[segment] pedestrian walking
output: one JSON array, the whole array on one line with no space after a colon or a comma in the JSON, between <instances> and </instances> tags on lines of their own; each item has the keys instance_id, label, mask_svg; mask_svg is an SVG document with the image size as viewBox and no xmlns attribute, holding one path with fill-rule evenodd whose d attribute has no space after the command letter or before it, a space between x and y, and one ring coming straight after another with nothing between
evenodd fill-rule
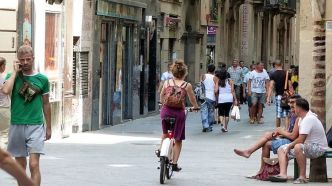
<instances>
[{"instance_id":1,"label":"pedestrian walking","mask_svg":"<svg viewBox=\"0 0 332 186\"><path fill-rule=\"evenodd\" d=\"M241 87L243 79L243 76L242 69L239 65L239 61L238 59L234 59L231 67L229 67L227 71L230 75L231 80L234 82L234 87L237 100L240 100L241 96Z\"/></svg>"},{"instance_id":2,"label":"pedestrian walking","mask_svg":"<svg viewBox=\"0 0 332 186\"><path fill-rule=\"evenodd\" d=\"M255 64L251 64L250 66L250 70L245 76L243 82L243 97L247 100L248 110L249 117L249 121L250 123L250 118L252 118L256 117L257 113L252 113L252 107L251 109L252 105L251 96L248 96L248 82L251 75L254 70L255 70L256 66Z\"/></svg>"},{"instance_id":3,"label":"pedestrian walking","mask_svg":"<svg viewBox=\"0 0 332 186\"><path fill-rule=\"evenodd\" d=\"M34 70L34 56L32 47L23 44L18 50L17 54L18 60L14 64L14 71L6 77L6 81L2 89L3 93L11 96L11 123L8 136L8 150L10 153L23 168L25 170L27 166L27 157L29 157L29 167L32 179L36 186L40 186L41 180L41 175L39 166L40 160L40 155L44 153L44 141L51 139L51 112L49 100L49 82L46 76Z\"/></svg>"},{"instance_id":4,"label":"pedestrian walking","mask_svg":"<svg viewBox=\"0 0 332 186\"><path fill-rule=\"evenodd\" d=\"M222 126L221 131L224 132L228 132L228 127L230 108L231 110L232 105L237 105L238 103L235 93L234 89L234 85L232 81L228 78L227 73L226 71L221 71L217 73L216 72L217 82L215 85L215 93L218 95L217 104L219 120L221 121Z\"/></svg>"},{"instance_id":5,"label":"pedestrian walking","mask_svg":"<svg viewBox=\"0 0 332 186\"><path fill-rule=\"evenodd\" d=\"M292 89L291 84L290 75L287 76L287 71L283 70L283 66L280 60L277 60L274 62L275 66L275 72L272 73L270 77L270 81L269 86L267 97L267 102L268 106L271 102L271 99L273 91L275 91L275 95L276 115L275 127L280 127L282 118L284 121L284 125L287 130L288 127L288 123L289 123L287 115L288 116L290 109L290 108L281 107L281 102L282 96L284 93L285 83L289 84L288 85L286 91L289 89L293 90ZM288 80L286 80L286 75L288 78Z\"/></svg>"},{"instance_id":6,"label":"pedestrian walking","mask_svg":"<svg viewBox=\"0 0 332 186\"><path fill-rule=\"evenodd\" d=\"M242 71L242 83L240 87L241 87L240 90L240 101L239 99L240 104L246 103L247 99L246 101L246 97L243 96L244 92L243 85L244 78L248 72L250 72L249 68L245 66L244 61L240 61L239 66L241 67Z\"/></svg>"},{"instance_id":7,"label":"pedestrian walking","mask_svg":"<svg viewBox=\"0 0 332 186\"><path fill-rule=\"evenodd\" d=\"M10 115L10 109L9 111L10 103L10 96L3 93L0 90L0 136L0 147L5 146L5 144L7 140L7 135L6 135L8 127L9 127ZM0 89L2 89L3 85L5 81L4 73L6 66L6 59L2 57L0 57Z\"/></svg>"},{"instance_id":8,"label":"pedestrian walking","mask_svg":"<svg viewBox=\"0 0 332 186\"><path fill-rule=\"evenodd\" d=\"M266 98L266 92L268 88L269 76L264 68L264 62L260 62L256 64L256 69L254 70L249 78L248 85L248 96L251 96L252 106L252 113L256 113L257 112L257 117L256 119L258 124L262 124L263 122L262 118L263 108ZM252 124L255 122L255 118L250 118L250 123ZM256 106L258 106L258 108L256 112L256 110Z\"/></svg>"},{"instance_id":9,"label":"pedestrian walking","mask_svg":"<svg viewBox=\"0 0 332 186\"><path fill-rule=\"evenodd\" d=\"M158 92L159 94L161 90L165 81L166 81L173 78L173 75L171 71L172 63L169 63L167 67L168 67L168 70L162 74L161 79L159 80L161 80L159 84Z\"/></svg>"},{"instance_id":10,"label":"pedestrian walking","mask_svg":"<svg viewBox=\"0 0 332 186\"><path fill-rule=\"evenodd\" d=\"M217 82L217 78L214 74L215 70L215 65L213 64L209 64L207 68L207 73L202 75L201 80L203 83L205 87L205 97L204 101L201 105L201 113L202 125L203 127L202 132L211 132L214 121L214 115L215 103L216 99L214 89L215 85Z\"/></svg>"}]
</instances>

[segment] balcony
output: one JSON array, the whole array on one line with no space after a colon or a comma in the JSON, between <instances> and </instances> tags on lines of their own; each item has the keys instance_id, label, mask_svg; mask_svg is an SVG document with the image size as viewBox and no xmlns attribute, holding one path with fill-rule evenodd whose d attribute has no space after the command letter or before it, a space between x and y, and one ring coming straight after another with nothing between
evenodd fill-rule
<instances>
[{"instance_id":1,"label":"balcony","mask_svg":"<svg viewBox=\"0 0 332 186\"><path fill-rule=\"evenodd\" d=\"M281 13L285 14L294 15L296 12L296 0L266 0L264 10L267 11L273 12L276 14Z\"/></svg>"}]
</instances>

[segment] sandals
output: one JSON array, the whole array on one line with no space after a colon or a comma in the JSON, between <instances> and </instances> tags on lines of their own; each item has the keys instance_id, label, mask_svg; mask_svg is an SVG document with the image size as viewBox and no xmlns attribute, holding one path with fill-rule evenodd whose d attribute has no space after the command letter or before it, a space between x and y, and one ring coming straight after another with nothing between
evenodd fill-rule
<instances>
[{"instance_id":1,"label":"sandals","mask_svg":"<svg viewBox=\"0 0 332 186\"><path fill-rule=\"evenodd\" d=\"M228 130L223 127L222 127L221 131L224 132L228 132Z\"/></svg>"},{"instance_id":2,"label":"sandals","mask_svg":"<svg viewBox=\"0 0 332 186\"><path fill-rule=\"evenodd\" d=\"M305 179L301 178L298 178L292 183L297 184L305 184L309 182Z\"/></svg>"}]
</instances>

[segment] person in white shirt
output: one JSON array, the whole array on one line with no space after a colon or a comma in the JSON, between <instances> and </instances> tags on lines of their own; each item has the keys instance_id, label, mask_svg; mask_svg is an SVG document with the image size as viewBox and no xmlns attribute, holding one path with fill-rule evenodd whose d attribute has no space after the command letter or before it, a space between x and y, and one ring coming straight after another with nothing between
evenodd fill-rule
<instances>
[{"instance_id":1,"label":"person in white shirt","mask_svg":"<svg viewBox=\"0 0 332 186\"><path fill-rule=\"evenodd\" d=\"M214 74L215 70L215 65L213 64L209 64L207 68L207 73L203 75L202 74L201 80L203 83L205 87L205 93L206 97L204 101L201 105L201 113L202 125L203 127L202 132L211 132L214 121L214 114L215 104L216 98L214 89L215 85L217 82L217 78Z\"/></svg>"},{"instance_id":2,"label":"person in white shirt","mask_svg":"<svg viewBox=\"0 0 332 186\"><path fill-rule=\"evenodd\" d=\"M248 96L248 85L247 87L249 79L250 78L253 71L255 70L256 66L255 64L251 64L250 66L250 70L244 77L243 84L242 88L243 86L243 97L247 100L248 108L249 118L254 118L255 115L252 112L251 106L252 106L251 96Z\"/></svg>"},{"instance_id":3,"label":"person in white shirt","mask_svg":"<svg viewBox=\"0 0 332 186\"><path fill-rule=\"evenodd\" d=\"M299 134L298 138L291 143L286 145L281 146L278 150L278 156L280 168L280 175L270 177L270 180L274 182L287 182L287 172L288 160L295 158L298 164L299 170L299 178L293 182L296 183L306 183L306 158L314 159L319 157L323 155L328 148L326 135L322 124L320 120L318 119L316 114L312 113L309 109L309 104L307 100L300 98L295 101L295 111L298 117L300 117L299 124Z\"/></svg>"},{"instance_id":4,"label":"person in white shirt","mask_svg":"<svg viewBox=\"0 0 332 186\"><path fill-rule=\"evenodd\" d=\"M248 96L251 96L252 106L252 113L257 113L257 120L258 124L262 124L263 123L262 119L263 107L264 102L265 104L266 96L266 92L268 88L269 77L268 73L264 69L264 63L260 62L256 64L256 69L252 72L248 82ZM250 122L252 125L255 121L255 118L250 118ZM259 107L258 108L258 109L255 108Z\"/></svg>"},{"instance_id":5,"label":"person in white shirt","mask_svg":"<svg viewBox=\"0 0 332 186\"><path fill-rule=\"evenodd\" d=\"M165 81L166 81L173 78L173 76L171 70L172 63L169 63L168 66L168 71L164 72L161 77L161 79L158 90L158 92L159 94L161 90Z\"/></svg>"}]
</instances>

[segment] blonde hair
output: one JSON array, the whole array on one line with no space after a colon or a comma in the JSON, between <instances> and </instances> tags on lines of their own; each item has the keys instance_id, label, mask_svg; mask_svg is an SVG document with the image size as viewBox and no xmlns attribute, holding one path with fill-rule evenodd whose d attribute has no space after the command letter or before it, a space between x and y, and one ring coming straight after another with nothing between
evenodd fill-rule
<instances>
[{"instance_id":1,"label":"blonde hair","mask_svg":"<svg viewBox=\"0 0 332 186\"><path fill-rule=\"evenodd\" d=\"M23 55L24 54L31 54L33 57L34 53L33 55L33 50L31 46L27 45L24 45L20 46L17 52L17 56L19 57Z\"/></svg>"},{"instance_id":2,"label":"blonde hair","mask_svg":"<svg viewBox=\"0 0 332 186\"><path fill-rule=\"evenodd\" d=\"M180 79L186 76L187 74L187 66L184 62L183 60L178 59L174 61L171 68L171 73L172 71L173 76Z\"/></svg>"}]
</instances>

